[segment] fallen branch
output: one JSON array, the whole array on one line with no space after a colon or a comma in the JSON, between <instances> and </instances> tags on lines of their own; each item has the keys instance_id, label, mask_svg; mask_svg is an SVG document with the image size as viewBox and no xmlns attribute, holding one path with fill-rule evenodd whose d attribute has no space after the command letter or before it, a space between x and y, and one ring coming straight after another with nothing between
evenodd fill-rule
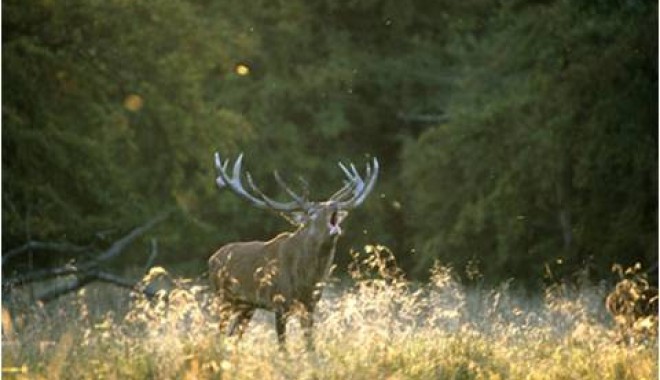
<instances>
[{"instance_id":1,"label":"fallen branch","mask_svg":"<svg viewBox=\"0 0 660 380\"><path fill-rule=\"evenodd\" d=\"M82 275L84 276L77 277L74 281L57 286L47 291L43 294L37 297L37 300L43 303L47 303L56 299L63 295L77 290L83 287L93 281L94 277L90 275Z\"/></svg>"},{"instance_id":2,"label":"fallen branch","mask_svg":"<svg viewBox=\"0 0 660 380\"><path fill-rule=\"evenodd\" d=\"M2 254L2 266L9 260L26 252L39 250L44 251L51 251L73 253L82 253L91 250L92 246L79 246L74 244L68 243L34 241L30 241L21 246L10 250Z\"/></svg>"},{"instance_id":3,"label":"fallen branch","mask_svg":"<svg viewBox=\"0 0 660 380\"><path fill-rule=\"evenodd\" d=\"M97 262L107 261L120 253L134 240L156 225L164 220L171 214L172 210L170 209L158 215L143 225L134 229L128 234L119 240L112 244L110 248L96 258L94 261Z\"/></svg>"},{"instance_id":4,"label":"fallen branch","mask_svg":"<svg viewBox=\"0 0 660 380\"><path fill-rule=\"evenodd\" d=\"M142 289L136 285L140 282L138 281L126 279L105 271L96 271L82 274L73 281L56 287L45 292L37 297L37 300L43 303L47 303L56 299L64 295L77 290L93 282L98 281L106 282L117 286L127 288L131 290L140 292L150 298L154 296L155 292L147 288Z\"/></svg>"},{"instance_id":5,"label":"fallen branch","mask_svg":"<svg viewBox=\"0 0 660 380\"><path fill-rule=\"evenodd\" d=\"M170 215L173 210L171 209L159 214L143 225L135 228L123 237L114 243L105 251L93 259L76 265L70 264L58 267L38 270L15 276L3 281L3 290L30 283L68 275L76 275L76 280L70 283L54 288L38 298L41 302L48 302L62 295L81 288L93 281L99 280L112 283L119 286L134 288L137 281L133 281L127 280L103 271L99 269L99 265L117 256L125 250L132 242L157 224L163 221ZM16 248L13 252L20 252ZM60 249L65 245L59 245ZM78 246L70 245L72 247Z\"/></svg>"},{"instance_id":6,"label":"fallen branch","mask_svg":"<svg viewBox=\"0 0 660 380\"><path fill-rule=\"evenodd\" d=\"M70 264L59 267L37 270L24 274L15 276L3 281L3 288L11 288L17 286L25 285L34 282L47 280L52 278L70 275L75 275L79 274L81 270L77 267Z\"/></svg>"}]
</instances>

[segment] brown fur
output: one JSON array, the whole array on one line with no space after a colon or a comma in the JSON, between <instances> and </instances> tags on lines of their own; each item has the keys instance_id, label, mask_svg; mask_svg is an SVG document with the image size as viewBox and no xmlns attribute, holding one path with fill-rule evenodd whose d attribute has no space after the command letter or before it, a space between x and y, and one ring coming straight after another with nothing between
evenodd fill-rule
<instances>
[{"instance_id":1,"label":"brown fur","mask_svg":"<svg viewBox=\"0 0 660 380\"><path fill-rule=\"evenodd\" d=\"M330 235L327 226L332 214L339 212L333 202L320 204L308 221L294 232L285 232L266 242L258 241L230 243L220 248L209 260L209 272L212 285L220 300L225 312L229 312L231 322L228 333L232 336L238 328L239 335L246 328L256 308L262 308L276 313L276 328L279 342L283 344L285 337L286 317L295 312L299 312L303 328L311 346L311 332L314 308L320 297L323 282L329 271L333 258L338 235Z\"/></svg>"}]
</instances>

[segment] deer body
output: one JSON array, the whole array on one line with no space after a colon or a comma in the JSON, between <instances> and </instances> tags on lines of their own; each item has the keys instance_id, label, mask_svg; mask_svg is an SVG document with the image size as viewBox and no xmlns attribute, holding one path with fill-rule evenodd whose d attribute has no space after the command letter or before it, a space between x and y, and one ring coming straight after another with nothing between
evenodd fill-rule
<instances>
[{"instance_id":1,"label":"deer body","mask_svg":"<svg viewBox=\"0 0 660 380\"><path fill-rule=\"evenodd\" d=\"M241 180L241 170L242 154L235 163L232 177L226 173L228 161L223 164L216 152L216 166L219 175L216 181L220 188L228 187L236 194L248 200L257 207L287 213L295 219L298 227L294 232L284 232L268 241L237 242L226 244L213 254L209 260L209 272L211 284L219 299L223 309L230 316L228 334L242 333L249 323L256 307L275 312L278 341L284 344L287 318L294 314L298 314L310 349L314 309L321 296L322 287L331 267L341 229L340 224L347 214L346 210L356 207L362 203L373 187L378 173L378 162L374 158L373 167L367 165L367 182L362 179L352 164L349 170L340 163L341 168L348 179L343 187L325 202L311 202L293 192L275 172L276 180L294 200L287 203L275 202L260 191L247 172L246 177L251 188L259 196L254 196L243 188Z\"/></svg>"},{"instance_id":2,"label":"deer body","mask_svg":"<svg viewBox=\"0 0 660 380\"><path fill-rule=\"evenodd\" d=\"M285 311L291 303L298 302L311 308L319 286L328 274L334 255L337 236L329 237L325 240L317 241L310 239L302 228L295 232L285 232L266 242L259 241L230 243L222 247L209 259L209 271L214 289L221 294L224 300L249 304L272 311Z\"/></svg>"}]
</instances>

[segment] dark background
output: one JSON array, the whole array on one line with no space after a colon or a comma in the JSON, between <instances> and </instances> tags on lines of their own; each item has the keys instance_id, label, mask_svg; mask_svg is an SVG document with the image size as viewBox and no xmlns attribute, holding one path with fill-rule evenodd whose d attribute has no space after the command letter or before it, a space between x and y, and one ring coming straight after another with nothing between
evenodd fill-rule
<instances>
[{"instance_id":1,"label":"dark background","mask_svg":"<svg viewBox=\"0 0 660 380\"><path fill-rule=\"evenodd\" d=\"M321 201L341 186L342 175L335 162L351 161L362 168L372 155L381 161L381 177L369 200L346 219L336 261L340 269L347 265L350 249L362 250L365 244L382 244L392 249L410 278L422 280L435 260L454 266L458 274L476 265L486 280L496 282L513 277L528 287L587 268L593 279L612 277L611 264L652 266L657 263L658 121L657 1L378 1L215 1L205 0L129 1L8 1L2 3L2 253L31 241L65 243L102 249L168 207L176 211L111 264L117 267L144 265L152 238L158 239L158 263L186 276L204 271L208 256L221 245L234 240L266 239L289 227L284 220L250 206L214 185L213 153L218 150L229 158L245 152L245 166L267 192L284 199L270 172L276 168L293 182L300 175L310 181L312 197ZM63 250L33 250L2 263L4 276L70 261L76 252Z\"/></svg>"}]
</instances>

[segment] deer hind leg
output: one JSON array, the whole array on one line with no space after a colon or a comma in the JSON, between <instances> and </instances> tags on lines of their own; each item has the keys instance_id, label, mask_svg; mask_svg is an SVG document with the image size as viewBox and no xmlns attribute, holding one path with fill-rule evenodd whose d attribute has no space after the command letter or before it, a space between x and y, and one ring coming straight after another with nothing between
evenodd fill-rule
<instances>
[{"instance_id":1,"label":"deer hind leg","mask_svg":"<svg viewBox=\"0 0 660 380\"><path fill-rule=\"evenodd\" d=\"M306 349L309 351L314 351L313 332L314 317L313 316L313 309L308 307L307 306L300 316L300 324L303 331L304 336L306 344Z\"/></svg>"},{"instance_id":2,"label":"deer hind leg","mask_svg":"<svg viewBox=\"0 0 660 380\"><path fill-rule=\"evenodd\" d=\"M225 332L230 321L233 308L230 303L218 296L215 301L215 302L212 306L216 312L218 317L218 327L220 332Z\"/></svg>"},{"instance_id":3,"label":"deer hind leg","mask_svg":"<svg viewBox=\"0 0 660 380\"><path fill-rule=\"evenodd\" d=\"M233 336L234 334L238 334L238 338L240 339L247 328L255 311L254 307L248 306L243 306L236 311L233 316L228 328L227 333L228 336Z\"/></svg>"}]
</instances>

